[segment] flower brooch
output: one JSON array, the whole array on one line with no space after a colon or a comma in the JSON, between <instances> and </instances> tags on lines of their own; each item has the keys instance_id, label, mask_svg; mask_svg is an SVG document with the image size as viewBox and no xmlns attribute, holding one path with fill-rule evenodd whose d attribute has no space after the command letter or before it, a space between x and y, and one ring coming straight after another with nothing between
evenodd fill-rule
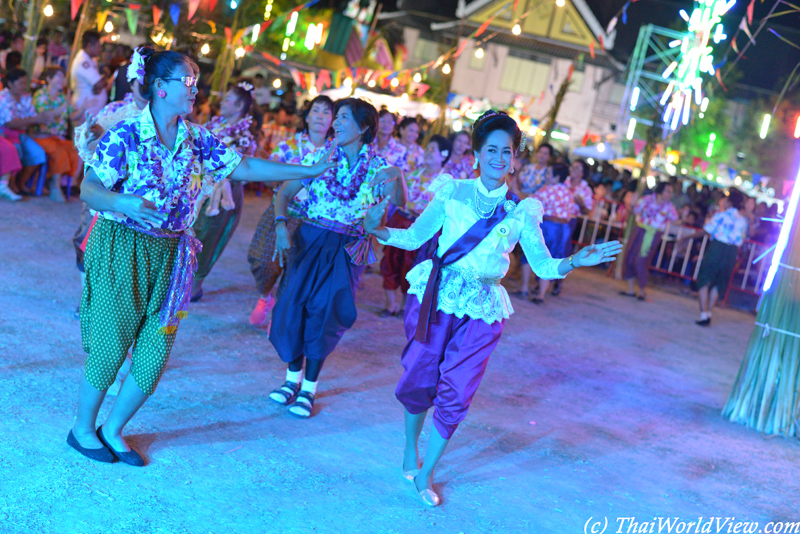
<instances>
[{"instance_id":1,"label":"flower brooch","mask_svg":"<svg viewBox=\"0 0 800 534\"><path fill-rule=\"evenodd\" d=\"M506 200L503 205L504 210L509 214L513 213L517 206L515 202L511 200Z\"/></svg>"}]
</instances>

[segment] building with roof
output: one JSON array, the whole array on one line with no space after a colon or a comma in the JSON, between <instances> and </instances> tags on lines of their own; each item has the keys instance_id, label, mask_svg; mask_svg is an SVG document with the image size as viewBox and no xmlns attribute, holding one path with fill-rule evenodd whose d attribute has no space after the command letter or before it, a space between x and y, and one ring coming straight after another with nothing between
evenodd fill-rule
<instances>
[{"instance_id":1,"label":"building with roof","mask_svg":"<svg viewBox=\"0 0 800 534\"><path fill-rule=\"evenodd\" d=\"M615 137L624 84L619 83L624 66L614 59L609 52L613 49L616 30L606 33L584 0L476 0L468 4L460 0L454 16L447 19L412 10L381 14L382 22L402 25L403 37L408 53L404 68L415 67L438 57L443 50L442 41L453 43L463 41L489 20L488 26L481 35L467 43L462 53L452 64L451 92L467 96L475 100L487 100L494 106L507 108L519 96L531 119L542 120L552 105L561 84L573 65L572 82L557 117L557 130L568 135L570 145L580 144L586 133L611 140ZM519 35L512 30L519 23Z\"/></svg>"}]
</instances>

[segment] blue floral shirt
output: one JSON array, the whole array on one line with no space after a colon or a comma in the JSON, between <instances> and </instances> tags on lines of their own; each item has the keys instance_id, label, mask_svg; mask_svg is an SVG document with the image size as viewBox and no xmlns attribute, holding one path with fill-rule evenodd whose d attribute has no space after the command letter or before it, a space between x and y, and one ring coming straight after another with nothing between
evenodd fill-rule
<instances>
[{"instance_id":1,"label":"blue floral shirt","mask_svg":"<svg viewBox=\"0 0 800 534\"><path fill-rule=\"evenodd\" d=\"M738 210L733 207L713 215L709 221L704 225L703 229L707 233L715 240L726 244L733 245L738 247L742 245L747 236L749 228L749 221L746 217L742 216Z\"/></svg>"},{"instance_id":2,"label":"blue floral shirt","mask_svg":"<svg viewBox=\"0 0 800 534\"><path fill-rule=\"evenodd\" d=\"M214 183L222 180L229 176L240 163L242 156L227 146L205 128L179 118L175 148L171 152L158 138L149 105L138 116L121 122L107 132L100 141L89 166L109 190L120 193L138 195L154 203L159 211L169 216L161 228L169 231L180 232L191 227L196 217L197 205L203 198L212 194ZM101 212L102 217L134 226L133 221L116 212Z\"/></svg>"},{"instance_id":3,"label":"blue floral shirt","mask_svg":"<svg viewBox=\"0 0 800 534\"><path fill-rule=\"evenodd\" d=\"M368 185L380 170L390 166L384 158L376 154L374 146L365 144L360 151L354 165L357 168L366 162L367 171L360 184L353 182L360 179L358 171L351 173L349 164L343 150L339 146L332 157L338 159L338 166L315 179L303 182L308 192L308 197L304 204L306 216L311 219L327 219L350 225L359 224L363 219L367 209L379 201L379 192ZM350 201L337 198L331 191L332 187L357 188L357 192ZM331 147L327 146L306 156L303 165L312 165L318 162Z\"/></svg>"}]
</instances>

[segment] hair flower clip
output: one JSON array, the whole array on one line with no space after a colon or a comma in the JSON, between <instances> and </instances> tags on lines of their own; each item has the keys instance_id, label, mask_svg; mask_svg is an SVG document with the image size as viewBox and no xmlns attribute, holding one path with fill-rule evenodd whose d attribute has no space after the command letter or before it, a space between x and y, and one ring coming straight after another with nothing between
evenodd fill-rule
<instances>
[{"instance_id":1,"label":"hair flower clip","mask_svg":"<svg viewBox=\"0 0 800 534\"><path fill-rule=\"evenodd\" d=\"M128 66L126 75L129 82L136 80L142 85L144 84L145 68L146 59L141 52L142 47L135 48Z\"/></svg>"},{"instance_id":2,"label":"hair flower clip","mask_svg":"<svg viewBox=\"0 0 800 534\"><path fill-rule=\"evenodd\" d=\"M252 91L254 87L253 85L245 81L243 81L238 84L238 87L248 92Z\"/></svg>"}]
</instances>

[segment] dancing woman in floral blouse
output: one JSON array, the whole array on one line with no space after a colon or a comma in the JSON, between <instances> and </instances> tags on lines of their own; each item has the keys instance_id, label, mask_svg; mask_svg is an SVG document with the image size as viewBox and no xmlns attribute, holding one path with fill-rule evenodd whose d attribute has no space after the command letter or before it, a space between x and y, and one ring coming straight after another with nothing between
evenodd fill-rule
<instances>
[{"instance_id":1,"label":"dancing woman in floral blouse","mask_svg":"<svg viewBox=\"0 0 800 534\"><path fill-rule=\"evenodd\" d=\"M244 197L244 182L225 179L215 185L212 196L202 204L193 227L197 238L204 245L197 257L197 269L192 290L192 301L198 301L202 296L202 283L223 252L239 223L243 207ZM212 119L204 126L228 146L246 156L254 156L256 148L256 141L252 133L253 118L250 112L253 104L252 87L246 81L230 88L221 102L219 115Z\"/></svg>"},{"instance_id":2,"label":"dancing woman in floral blouse","mask_svg":"<svg viewBox=\"0 0 800 534\"><path fill-rule=\"evenodd\" d=\"M377 154L373 141L378 127L378 115L373 106L364 100L349 98L336 103L333 127L335 147L332 161L336 166L314 182L291 182L282 187L276 200L276 251L282 263L284 254L291 248L293 253L286 270L286 286L273 311L270 340L281 358L288 366L285 383L270 394L272 401L289 406L290 413L299 417L309 417L312 413L319 374L325 360L356 319L355 295L359 279L367 264L375 262L371 236L366 236L361 225L366 210L382 197L398 206L405 205L406 190L400 169L388 165L385 159ZM294 234L291 245L286 224L287 205L304 185L309 195L304 204L303 222ZM319 161L322 154L318 151L306 157L307 164ZM305 363L305 376L301 378Z\"/></svg>"},{"instance_id":3,"label":"dancing woman in floral blouse","mask_svg":"<svg viewBox=\"0 0 800 534\"><path fill-rule=\"evenodd\" d=\"M404 371L395 392L405 411L406 446L403 463L403 475L414 484L414 490L428 506L436 506L441 502L432 485L433 471L453 433L465 416L485 370L490 355L499 341L505 321L513 311L507 292L499 283L509 268L509 254L520 241L535 273L542 278L562 278L576 267L596 265L616 255L622 247L616 241L585 248L570 258L553 259L545 246L539 226L542 221L542 203L531 198L522 201L507 190L506 179L521 141L521 133L516 123L507 114L488 111L477 121L472 136L472 146L481 170L480 179L458 180L443 175L430 189L436 194L419 218L407 230L379 227L386 205L385 200L367 212L363 229L377 237L381 243L409 250L418 247L440 230L439 248L434 258L420 263L407 275L411 285L405 318L405 329L408 342L402 356ZM433 426L424 463L420 467L417 444L427 412L434 407Z\"/></svg>"},{"instance_id":4,"label":"dancing woman in floral blouse","mask_svg":"<svg viewBox=\"0 0 800 534\"><path fill-rule=\"evenodd\" d=\"M204 128L181 119L192 111L196 93L196 66L185 56L172 51L160 52L143 49L136 67L142 95L151 101L138 117L123 121L105 133L98 146L81 189L81 198L100 215L88 240L85 262L86 278L80 312L83 347L87 354L85 373L81 383L76 421L66 441L84 456L103 462L121 461L140 466L145 464L141 456L130 448L122 436L123 428L154 391L165 368L180 320L185 317L199 242L187 232L192 227L199 202L213 190L214 184L226 178L248 181L311 179L330 168L323 157L312 167L292 166L241 156ZM107 390L132 346L132 368L103 427L95 428L97 414Z\"/></svg>"}]
</instances>

